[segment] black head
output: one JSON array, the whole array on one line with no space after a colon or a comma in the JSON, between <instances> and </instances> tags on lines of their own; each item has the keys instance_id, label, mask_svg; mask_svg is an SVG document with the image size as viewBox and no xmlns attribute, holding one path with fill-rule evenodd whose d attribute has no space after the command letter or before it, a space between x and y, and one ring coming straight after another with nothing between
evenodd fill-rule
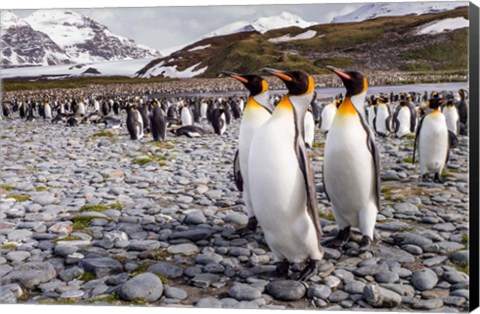
<instances>
[{"instance_id":1,"label":"black head","mask_svg":"<svg viewBox=\"0 0 480 314\"><path fill-rule=\"evenodd\" d=\"M269 73L281 79L285 84L288 90L290 95L294 95L296 96L305 94L313 92L314 88L314 83L313 78L309 75L303 72L299 71L285 71L269 68L265 68L261 70L268 73Z\"/></svg>"},{"instance_id":2,"label":"black head","mask_svg":"<svg viewBox=\"0 0 480 314\"><path fill-rule=\"evenodd\" d=\"M437 93L437 97L434 97L430 99L427 103L427 106L432 109L437 109L447 100L443 98L439 98Z\"/></svg>"},{"instance_id":3,"label":"black head","mask_svg":"<svg viewBox=\"0 0 480 314\"><path fill-rule=\"evenodd\" d=\"M240 74L233 72L227 71L223 71L222 74L227 75L241 82L250 92L252 96L255 96L267 90L268 89L268 85L266 81L261 77L256 75L246 74Z\"/></svg>"},{"instance_id":4,"label":"black head","mask_svg":"<svg viewBox=\"0 0 480 314\"><path fill-rule=\"evenodd\" d=\"M354 96L362 93L366 91L368 87L368 83L365 76L359 72L355 71L348 71L344 72L336 68L331 66L327 66L327 70L328 69L336 74L341 78L344 85L347 91L346 96Z\"/></svg>"}]
</instances>

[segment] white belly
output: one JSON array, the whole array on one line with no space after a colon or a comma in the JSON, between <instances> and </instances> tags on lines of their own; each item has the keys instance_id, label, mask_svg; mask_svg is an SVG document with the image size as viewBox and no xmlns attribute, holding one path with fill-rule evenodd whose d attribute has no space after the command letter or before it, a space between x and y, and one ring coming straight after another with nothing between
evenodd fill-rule
<instances>
[{"instance_id":1,"label":"white belly","mask_svg":"<svg viewBox=\"0 0 480 314\"><path fill-rule=\"evenodd\" d=\"M419 137L419 155L421 171L422 175L428 173L432 173L441 172L445 163L448 150L448 131L446 121L444 115L440 113L433 113L424 118Z\"/></svg>"},{"instance_id":2,"label":"white belly","mask_svg":"<svg viewBox=\"0 0 480 314\"><path fill-rule=\"evenodd\" d=\"M314 139L314 134L315 122L313 116L311 112L307 111L304 120L305 139L305 143L306 143L311 147L312 147Z\"/></svg>"},{"instance_id":3,"label":"white belly","mask_svg":"<svg viewBox=\"0 0 480 314\"><path fill-rule=\"evenodd\" d=\"M240 125L239 138L239 152L240 170L243 178L244 186L243 196L245 204L249 213L249 217L253 215L253 207L250 200L248 178L249 178L248 165L248 161L252 140L255 133L271 116L271 114L265 110L252 109L246 108Z\"/></svg>"},{"instance_id":4,"label":"white belly","mask_svg":"<svg viewBox=\"0 0 480 314\"><path fill-rule=\"evenodd\" d=\"M448 129L452 132L457 135L458 134L458 130L457 129L459 117L458 112L456 108L445 107L443 112L445 116Z\"/></svg>"},{"instance_id":5,"label":"white belly","mask_svg":"<svg viewBox=\"0 0 480 314\"><path fill-rule=\"evenodd\" d=\"M373 122L375 118L375 109L374 111L373 107L368 107L368 123L370 127L370 128L374 129L374 124Z\"/></svg>"},{"instance_id":6,"label":"white belly","mask_svg":"<svg viewBox=\"0 0 480 314\"><path fill-rule=\"evenodd\" d=\"M51 110L50 106L45 106L45 116L47 119L52 118Z\"/></svg>"},{"instance_id":7,"label":"white belly","mask_svg":"<svg viewBox=\"0 0 480 314\"><path fill-rule=\"evenodd\" d=\"M273 118L266 123L258 130L253 138L249 159L249 181L251 198L257 219L262 228L267 243L274 254L277 260L285 258L292 262L301 262L308 258L321 259L323 255L319 252L316 232L306 210L306 192L304 180L294 149L294 124L293 114L289 116Z\"/></svg>"},{"instance_id":8,"label":"white belly","mask_svg":"<svg viewBox=\"0 0 480 314\"><path fill-rule=\"evenodd\" d=\"M411 117L410 110L406 107L402 107L404 108L401 108L398 114L397 118L399 125L399 127L397 133L396 132L397 137L402 137L411 133L410 130L410 115Z\"/></svg>"},{"instance_id":9,"label":"white belly","mask_svg":"<svg viewBox=\"0 0 480 314\"><path fill-rule=\"evenodd\" d=\"M367 134L361 124L359 117L355 115L344 115L340 118L335 120L327 136L325 147L324 168L324 175L325 188L332 203L333 207L333 212L339 225L359 227L359 213L372 206L374 202L375 190L375 175L374 160L367 146Z\"/></svg>"},{"instance_id":10,"label":"white belly","mask_svg":"<svg viewBox=\"0 0 480 314\"><path fill-rule=\"evenodd\" d=\"M201 118L206 119L207 116L206 115L208 107L209 106L205 103L201 103L200 111L201 113Z\"/></svg>"},{"instance_id":11,"label":"white belly","mask_svg":"<svg viewBox=\"0 0 480 314\"><path fill-rule=\"evenodd\" d=\"M378 133L382 133L386 135L388 135L387 123L389 123L388 119L389 115L388 109L384 106L383 105L379 105L377 111L375 128Z\"/></svg>"},{"instance_id":12,"label":"white belly","mask_svg":"<svg viewBox=\"0 0 480 314\"><path fill-rule=\"evenodd\" d=\"M329 131L330 128L335 116L337 109L335 105L327 105L323 110L321 116L321 120L322 122L320 127L320 131L325 132Z\"/></svg>"},{"instance_id":13,"label":"white belly","mask_svg":"<svg viewBox=\"0 0 480 314\"><path fill-rule=\"evenodd\" d=\"M186 108L182 108L181 113L182 126L185 126L192 125L192 117L188 109Z\"/></svg>"}]
</instances>

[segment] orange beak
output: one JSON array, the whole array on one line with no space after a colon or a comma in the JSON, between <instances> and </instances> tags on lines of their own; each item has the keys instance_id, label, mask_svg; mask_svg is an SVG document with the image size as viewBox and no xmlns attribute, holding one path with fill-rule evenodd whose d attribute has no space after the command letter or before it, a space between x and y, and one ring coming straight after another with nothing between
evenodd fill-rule
<instances>
[{"instance_id":1,"label":"orange beak","mask_svg":"<svg viewBox=\"0 0 480 314\"><path fill-rule=\"evenodd\" d=\"M276 76L282 80L285 81L293 81L293 78L286 74L286 72L284 71L279 70L270 68L263 68L262 71L269 73Z\"/></svg>"}]
</instances>

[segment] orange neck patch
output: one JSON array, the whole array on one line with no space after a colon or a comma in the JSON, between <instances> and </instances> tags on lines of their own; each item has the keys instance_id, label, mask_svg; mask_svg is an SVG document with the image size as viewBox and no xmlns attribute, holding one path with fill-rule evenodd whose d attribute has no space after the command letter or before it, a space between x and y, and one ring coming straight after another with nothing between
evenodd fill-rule
<instances>
[{"instance_id":1,"label":"orange neck patch","mask_svg":"<svg viewBox=\"0 0 480 314\"><path fill-rule=\"evenodd\" d=\"M277 107L282 109L286 109L292 111L293 111L293 107L288 96L286 96L278 103Z\"/></svg>"},{"instance_id":2,"label":"orange neck patch","mask_svg":"<svg viewBox=\"0 0 480 314\"><path fill-rule=\"evenodd\" d=\"M338 109L337 114L344 115L356 115L357 113L357 112L353 104L350 99L350 97L346 97Z\"/></svg>"},{"instance_id":3,"label":"orange neck patch","mask_svg":"<svg viewBox=\"0 0 480 314\"><path fill-rule=\"evenodd\" d=\"M260 109L264 108L252 97L254 96L250 96L246 105L245 104L245 109L252 109L256 108Z\"/></svg>"}]
</instances>

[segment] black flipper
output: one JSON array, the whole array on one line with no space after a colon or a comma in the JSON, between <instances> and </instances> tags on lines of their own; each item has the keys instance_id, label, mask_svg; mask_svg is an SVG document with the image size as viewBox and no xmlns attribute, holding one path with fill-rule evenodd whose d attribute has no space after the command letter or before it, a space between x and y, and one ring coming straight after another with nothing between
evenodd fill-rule
<instances>
[{"instance_id":1,"label":"black flipper","mask_svg":"<svg viewBox=\"0 0 480 314\"><path fill-rule=\"evenodd\" d=\"M447 164L449 160L450 151L452 147L454 147L458 144L458 140L457 136L453 132L449 130L448 133L448 146L446 158L445 164Z\"/></svg>"},{"instance_id":2,"label":"black flipper","mask_svg":"<svg viewBox=\"0 0 480 314\"><path fill-rule=\"evenodd\" d=\"M386 105L388 113L388 116L385 122L386 126L388 132L392 132L391 121L392 116L391 111L391 109L389 105L387 103Z\"/></svg>"},{"instance_id":3,"label":"black flipper","mask_svg":"<svg viewBox=\"0 0 480 314\"><path fill-rule=\"evenodd\" d=\"M313 169L306 150L305 145L303 141L300 136L297 136L295 145L296 153L300 168L303 174L307 195L307 209L308 213L311 218L315 228L318 237L318 245L320 250L322 250L320 242L321 236L323 234L319 220L318 215L318 208L316 194L316 188L314 178L314 174Z\"/></svg>"},{"instance_id":4,"label":"black flipper","mask_svg":"<svg viewBox=\"0 0 480 314\"><path fill-rule=\"evenodd\" d=\"M239 157L239 151L237 148L234 159L234 165L233 169L234 179L237 189L241 192L243 192L243 179L240 168Z\"/></svg>"},{"instance_id":5,"label":"black flipper","mask_svg":"<svg viewBox=\"0 0 480 314\"><path fill-rule=\"evenodd\" d=\"M394 130L395 134L398 132L400 125L400 123L398 119L398 115L402 107L400 104L395 110L395 111L393 115Z\"/></svg>"},{"instance_id":6,"label":"black flipper","mask_svg":"<svg viewBox=\"0 0 480 314\"><path fill-rule=\"evenodd\" d=\"M408 107L410 111L410 132L413 133L415 132L416 123L417 115L415 108L410 102L408 105Z\"/></svg>"},{"instance_id":7,"label":"black flipper","mask_svg":"<svg viewBox=\"0 0 480 314\"><path fill-rule=\"evenodd\" d=\"M422 127L423 121L426 116L427 115L424 115L419 122L418 125L415 137L414 144L413 156L412 160L412 164L415 164L416 152L417 147L420 133Z\"/></svg>"}]
</instances>

